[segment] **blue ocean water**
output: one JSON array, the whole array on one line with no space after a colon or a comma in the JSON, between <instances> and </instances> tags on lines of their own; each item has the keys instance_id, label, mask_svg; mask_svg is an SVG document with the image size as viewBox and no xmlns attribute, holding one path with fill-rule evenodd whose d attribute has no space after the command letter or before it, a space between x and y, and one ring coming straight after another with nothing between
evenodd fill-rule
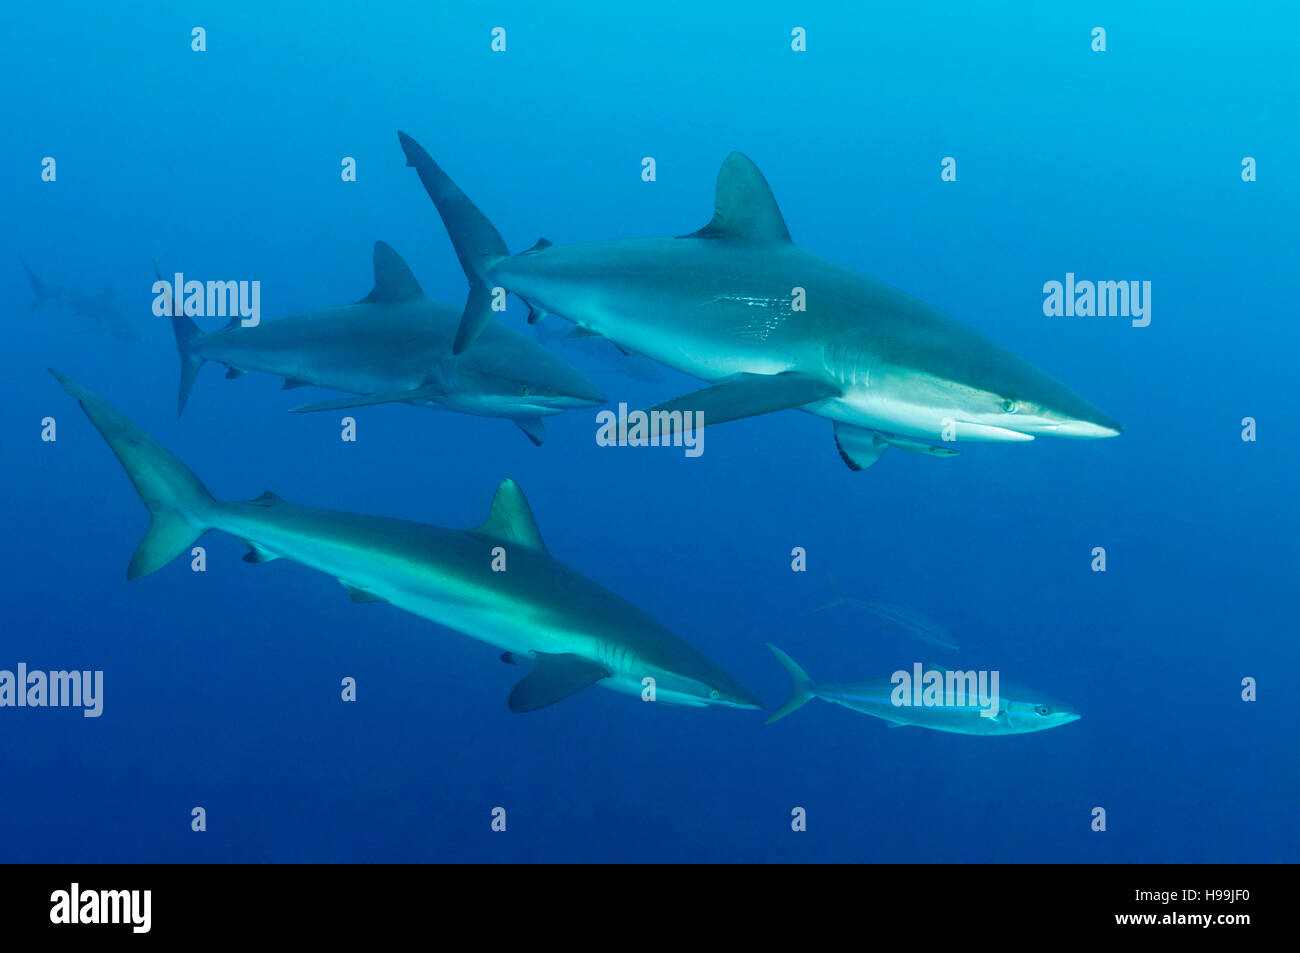
<instances>
[{"instance_id":1,"label":"blue ocean water","mask_svg":"<svg viewBox=\"0 0 1300 953\"><path fill-rule=\"evenodd\" d=\"M833 5L378 4L274 10L259 4L7 5L0 15L0 78L7 107L0 293L8 304L3 365L4 591L0 667L104 670L104 714L0 707L0 861L1296 861L1296 556L1295 241L1295 12L1284 5ZM182 419L175 418L178 360L167 320L152 317L152 262L194 275L260 279L265 318L355 300L370 290L373 241L396 247L433 298L460 304L466 283L438 218L396 143L398 128L418 138L498 226L510 247L690 232L709 220L719 162L739 148L761 167L800 246L925 299L1067 382L1125 424L1119 439L977 446L948 461L894 451L861 474L842 465L827 420L789 411L709 429L704 453L595 446L592 411L550 417L548 442L536 449L509 423L404 406L358 410L359 440L342 443L336 415L288 415L302 399L265 375L229 381L205 367ZM767 728L758 712L652 706L595 688L534 714L512 715L504 700L520 674L488 647L385 605L353 605L336 581L286 561L248 566L238 540L207 536L208 572L193 573L184 559L129 585L123 574L148 517L104 442L44 370L52 365L97 392L174 450L220 498L248 499L268 488L295 502L463 527L479 524L502 477L522 485L552 554L643 608L719 662L774 707L790 684L763 643L776 642L824 680L886 677L925 650L851 608L809 612L829 597L828 570L852 596L909 606L941 622L962 647L943 663L990 669L1074 704L1083 719L1041 734L989 739L904 728L818 702ZM1152 282L1152 322L1044 316L1042 286L1065 276ZM143 340L108 338L65 309L34 309L22 261L49 284L96 294L109 282ZM699 386L666 368L661 382L635 380L571 347L558 347L611 395L639 407ZM525 330L523 305L513 299L503 321ZM357 679L357 702L340 701L341 678ZM357 159L357 181L341 181L341 157ZM207 831L191 831L192 807L206 808ZM57 442L40 440L44 417L57 420ZM807 550L807 572L791 571L793 548ZM1242 418L1256 418L1258 440L1242 441ZM493 27L506 28L506 52L491 51ZM1257 159L1258 181L1241 180L1245 156ZM1106 548L1107 571L1092 572L1093 547ZM489 827L496 806L509 812L506 832ZM41 181L45 156L57 159L57 181ZM952 156L958 179L941 182L941 159ZM656 158L657 181L641 180L644 156ZM206 30L206 52L191 50L191 28ZM1258 701L1241 700L1245 678L1258 680Z\"/></svg>"}]
</instances>

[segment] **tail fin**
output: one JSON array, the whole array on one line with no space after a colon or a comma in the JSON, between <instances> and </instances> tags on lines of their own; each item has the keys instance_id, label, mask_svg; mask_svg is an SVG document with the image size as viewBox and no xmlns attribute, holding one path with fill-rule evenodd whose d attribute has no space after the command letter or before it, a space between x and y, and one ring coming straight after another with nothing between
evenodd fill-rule
<instances>
[{"instance_id":1,"label":"tail fin","mask_svg":"<svg viewBox=\"0 0 1300 953\"><path fill-rule=\"evenodd\" d=\"M424 187L438 210L469 283L469 294L453 346L453 355L459 355L473 343L492 318L491 291L486 279L486 271L494 262L510 255L507 246L493 225L415 140L399 130L398 136L409 166L415 168Z\"/></svg>"},{"instance_id":2,"label":"tail fin","mask_svg":"<svg viewBox=\"0 0 1300 953\"><path fill-rule=\"evenodd\" d=\"M194 474L180 461L134 423L97 396L51 368L51 373L66 391L78 400L83 410L116 455L150 513L151 521L148 531L133 556L127 571L127 579L133 580L153 572L183 553L212 526L209 521L215 500Z\"/></svg>"},{"instance_id":3,"label":"tail fin","mask_svg":"<svg viewBox=\"0 0 1300 953\"><path fill-rule=\"evenodd\" d=\"M29 310L36 310L43 306L46 301L56 297L52 290L37 277L24 260L22 265L32 286L36 296Z\"/></svg>"},{"instance_id":4,"label":"tail fin","mask_svg":"<svg viewBox=\"0 0 1300 953\"><path fill-rule=\"evenodd\" d=\"M766 720L765 724L769 724L790 714L815 697L812 681L803 669L790 657L771 643L766 643L790 676L793 684L791 697Z\"/></svg>"},{"instance_id":5,"label":"tail fin","mask_svg":"<svg viewBox=\"0 0 1300 953\"><path fill-rule=\"evenodd\" d=\"M182 414L198 372L205 363L205 359L195 354L194 349L198 341L205 336L197 324L184 314L180 306L180 289L174 289L174 297L169 309L171 313L171 321L181 362L178 401L178 418ZM163 281L156 258L153 263L157 279Z\"/></svg>"},{"instance_id":6,"label":"tail fin","mask_svg":"<svg viewBox=\"0 0 1300 953\"><path fill-rule=\"evenodd\" d=\"M837 581L828 570L826 574L831 586L832 596L830 600L814 608L812 611L821 611L846 602L847 598Z\"/></svg>"}]
</instances>

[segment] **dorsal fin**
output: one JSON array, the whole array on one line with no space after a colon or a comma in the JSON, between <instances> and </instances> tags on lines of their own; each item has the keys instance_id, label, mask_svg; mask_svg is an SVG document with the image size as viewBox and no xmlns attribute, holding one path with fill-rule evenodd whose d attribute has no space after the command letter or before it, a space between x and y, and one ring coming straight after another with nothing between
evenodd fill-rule
<instances>
[{"instance_id":1,"label":"dorsal fin","mask_svg":"<svg viewBox=\"0 0 1300 953\"><path fill-rule=\"evenodd\" d=\"M531 248L527 249L525 253L541 251L547 248L553 247L553 243L542 236Z\"/></svg>"},{"instance_id":2,"label":"dorsal fin","mask_svg":"<svg viewBox=\"0 0 1300 953\"><path fill-rule=\"evenodd\" d=\"M391 304L406 301L423 295L422 289L407 265L395 251L383 241L377 241L374 247L373 258L375 277L375 285L371 292L362 302Z\"/></svg>"},{"instance_id":3,"label":"dorsal fin","mask_svg":"<svg viewBox=\"0 0 1300 953\"><path fill-rule=\"evenodd\" d=\"M764 177L756 165L746 155L734 151L725 160L718 174L716 186L715 215L708 225L696 232L684 237L756 241L789 242L791 238L777 203Z\"/></svg>"},{"instance_id":4,"label":"dorsal fin","mask_svg":"<svg viewBox=\"0 0 1300 953\"><path fill-rule=\"evenodd\" d=\"M271 506L284 503L283 499L271 491L268 490L263 492L260 496L247 502L253 504L263 506Z\"/></svg>"},{"instance_id":5,"label":"dorsal fin","mask_svg":"<svg viewBox=\"0 0 1300 953\"><path fill-rule=\"evenodd\" d=\"M498 487L493 499L487 520L477 528L477 532L503 541L516 543L544 552L546 550L527 501L518 485L512 479L505 479Z\"/></svg>"}]
</instances>

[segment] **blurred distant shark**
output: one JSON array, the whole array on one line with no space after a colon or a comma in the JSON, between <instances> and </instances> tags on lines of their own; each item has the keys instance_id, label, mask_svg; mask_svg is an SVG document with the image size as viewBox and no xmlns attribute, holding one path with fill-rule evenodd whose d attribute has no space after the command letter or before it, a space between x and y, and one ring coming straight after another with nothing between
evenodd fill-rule
<instances>
[{"instance_id":1,"label":"blurred distant shark","mask_svg":"<svg viewBox=\"0 0 1300 953\"><path fill-rule=\"evenodd\" d=\"M904 293L796 247L765 179L752 161L737 151L725 160L717 178L715 215L706 227L687 235L555 246L545 240L512 257L499 233L417 142L400 132L401 146L439 212L472 286L453 349L463 353L490 324L493 288L502 288L523 298L534 315L554 313L630 349L713 385L651 409L704 413L705 425L795 408L832 419L839 453L852 470L871 466L889 446L933 456L953 457L952 442L1023 442L1041 435L1094 439L1119 435L1120 425L1070 389L971 328Z\"/></svg>"},{"instance_id":2,"label":"blurred distant shark","mask_svg":"<svg viewBox=\"0 0 1300 953\"><path fill-rule=\"evenodd\" d=\"M952 733L986 736L1024 734L1050 729L1078 720L1081 716L1067 705L1050 699L1040 693L993 681L992 699L984 698L974 689L974 673L951 672L941 666L931 666L930 672L963 687L956 700L950 692L943 704L898 704L900 694L910 698L907 692L900 692L900 680L884 678L850 683L815 683L793 659L774 645L767 643L793 681L792 696L766 720L768 724L783 718L816 697L886 721L892 727L914 726ZM971 675L971 680L950 678Z\"/></svg>"},{"instance_id":3,"label":"blurred distant shark","mask_svg":"<svg viewBox=\"0 0 1300 953\"><path fill-rule=\"evenodd\" d=\"M387 403L407 403L514 421L537 446L545 440L544 416L605 403L605 395L583 375L545 347L498 323L485 331L482 348L458 357L450 353L460 312L426 297L405 262L383 241L374 245L375 286L371 293L356 303L291 315L244 328L237 317L222 329L206 334L176 307L170 309L181 361L178 413L182 412L199 369L208 360L228 366L227 378L254 371L283 376L285 389L309 385L349 392L358 396L299 406L293 412L332 410Z\"/></svg>"},{"instance_id":4,"label":"blurred distant shark","mask_svg":"<svg viewBox=\"0 0 1300 953\"><path fill-rule=\"evenodd\" d=\"M941 625L909 607L851 597L845 593L831 574L827 572L833 594L831 599L815 608L814 612L827 610L839 606L848 606L866 611L888 625L919 641L950 651L958 650L958 645Z\"/></svg>"},{"instance_id":5,"label":"blurred distant shark","mask_svg":"<svg viewBox=\"0 0 1300 953\"><path fill-rule=\"evenodd\" d=\"M758 709L762 704L722 668L642 611L558 561L546 549L522 490L510 479L499 485L486 522L472 530L454 530L394 519L293 505L268 492L249 502L216 501L195 475L147 433L96 395L52 369L53 376L78 402L120 461L151 514L150 526L126 570L128 579L144 577L186 553L202 535L215 529L239 538L251 548L243 559L256 564L284 557L338 578L355 602L385 602L504 650L503 661L532 661L536 667L513 688L508 701L513 711L530 711L558 701L592 684L670 704Z\"/></svg>"},{"instance_id":6,"label":"blurred distant shark","mask_svg":"<svg viewBox=\"0 0 1300 953\"><path fill-rule=\"evenodd\" d=\"M36 295L30 310L35 310L49 303L65 308L75 316L88 319L93 329L124 341L141 341L141 335L117 303L110 283L106 282L103 292L98 295L85 293L48 285L39 278L26 263L21 262Z\"/></svg>"}]
</instances>

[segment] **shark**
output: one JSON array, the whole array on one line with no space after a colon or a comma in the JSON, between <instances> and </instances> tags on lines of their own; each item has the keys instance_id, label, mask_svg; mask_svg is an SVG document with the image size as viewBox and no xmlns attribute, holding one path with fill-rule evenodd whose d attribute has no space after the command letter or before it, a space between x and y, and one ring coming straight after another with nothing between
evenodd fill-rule
<instances>
[{"instance_id":1,"label":"shark","mask_svg":"<svg viewBox=\"0 0 1300 953\"><path fill-rule=\"evenodd\" d=\"M375 284L370 294L355 303L294 314L245 328L236 317L224 328L206 334L174 305L169 309L181 362L178 414L182 413L199 370L207 361L226 365L228 379L253 371L284 377L284 389L310 385L347 392L356 396L301 405L291 412L315 412L390 403L405 403L481 416L512 419L536 446L545 440L543 417L574 408L597 406L607 400L601 390L580 372L544 346L497 322L483 332L482 346L458 357L451 353L461 311L427 297L404 260L382 240L373 249Z\"/></svg>"},{"instance_id":2,"label":"shark","mask_svg":"<svg viewBox=\"0 0 1300 953\"><path fill-rule=\"evenodd\" d=\"M714 217L702 228L685 235L555 245L544 239L526 251L512 256L494 226L416 140L399 131L400 144L441 217L471 285L453 349L460 354L490 326L495 289L504 289L528 303L531 321L554 313L582 329L710 384L651 410L703 412L705 426L794 408L832 420L838 453L853 471L871 467L890 446L939 458L958 454L952 443L1022 443L1042 435L1086 439L1117 436L1122 426L1077 393L981 333L904 292L795 246L769 184L752 160L740 152L730 153L717 175Z\"/></svg>"},{"instance_id":3,"label":"shark","mask_svg":"<svg viewBox=\"0 0 1300 953\"><path fill-rule=\"evenodd\" d=\"M1024 734L1055 728L1077 720L1082 716L1069 706L1040 693L1003 683L995 686L996 715L986 715L994 708L981 705L973 693L960 704L930 705L901 705L893 701L899 684L886 678L844 683L815 683L797 662L776 646L767 644L790 676L793 684L791 697L765 721L769 724L785 717L816 697L883 720L891 727L913 726L950 733L990 736ZM930 669L947 676L949 670L933 665Z\"/></svg>"},{"instance_id":4,"label":"shark","mask_svg":"<svg viewBox=\"0 0 1300 953\"><path fill-rule=\"evenodd\" d=\"M217 501L192 471L140 427L92 392L52 368L50 373L77 402L118 459L150 513L150 526L128 565L127 580L142 579L183 554L209 530L228 533L249 545L246 562L259 563L285 558L338 578L355 603L386 603L501 649L503 661L531 663L532 669L512 688L507 701L512 712L532 711L553 704L592 684L674 705L758 709L763 705L724 669L646 613L553 557L545 546L527 500L514 480L498 485L485 523L468 530L449 529L397 519L295 505L268 491L246 503Z\"/></svg>"},{"instance_id":5,"label":"shark","mask_svg":"<svg viewBox=\"0 0 1300 953\"><path fill-rule=\"evenodd\" d=\"M537 341L548 347L573 349L587 357L600 362L610 369L637 381L653 383L662 382L664 378L660 366L641 355L620 350L610 342L598 336L589 336L579 333L583 329L575 327L567 333L557 330L551 322L534 323Z\"/></svg>"},{"instance_id":6,"label":"shark","mask_svg":"<svg viewBox=\"0 0 1300 953\"><path fill-rule=\"evenodd\" d=\"M40 279L25 262L21 263L36 295L29 310L36 310L50 303L68 310L75 316L88 320L92 330L104 333L120 340L134 342L142 340L142 336L117 303L111 283L106 282L103 291L98 295L50 285Z\"/></svg>"}]
</instances>

